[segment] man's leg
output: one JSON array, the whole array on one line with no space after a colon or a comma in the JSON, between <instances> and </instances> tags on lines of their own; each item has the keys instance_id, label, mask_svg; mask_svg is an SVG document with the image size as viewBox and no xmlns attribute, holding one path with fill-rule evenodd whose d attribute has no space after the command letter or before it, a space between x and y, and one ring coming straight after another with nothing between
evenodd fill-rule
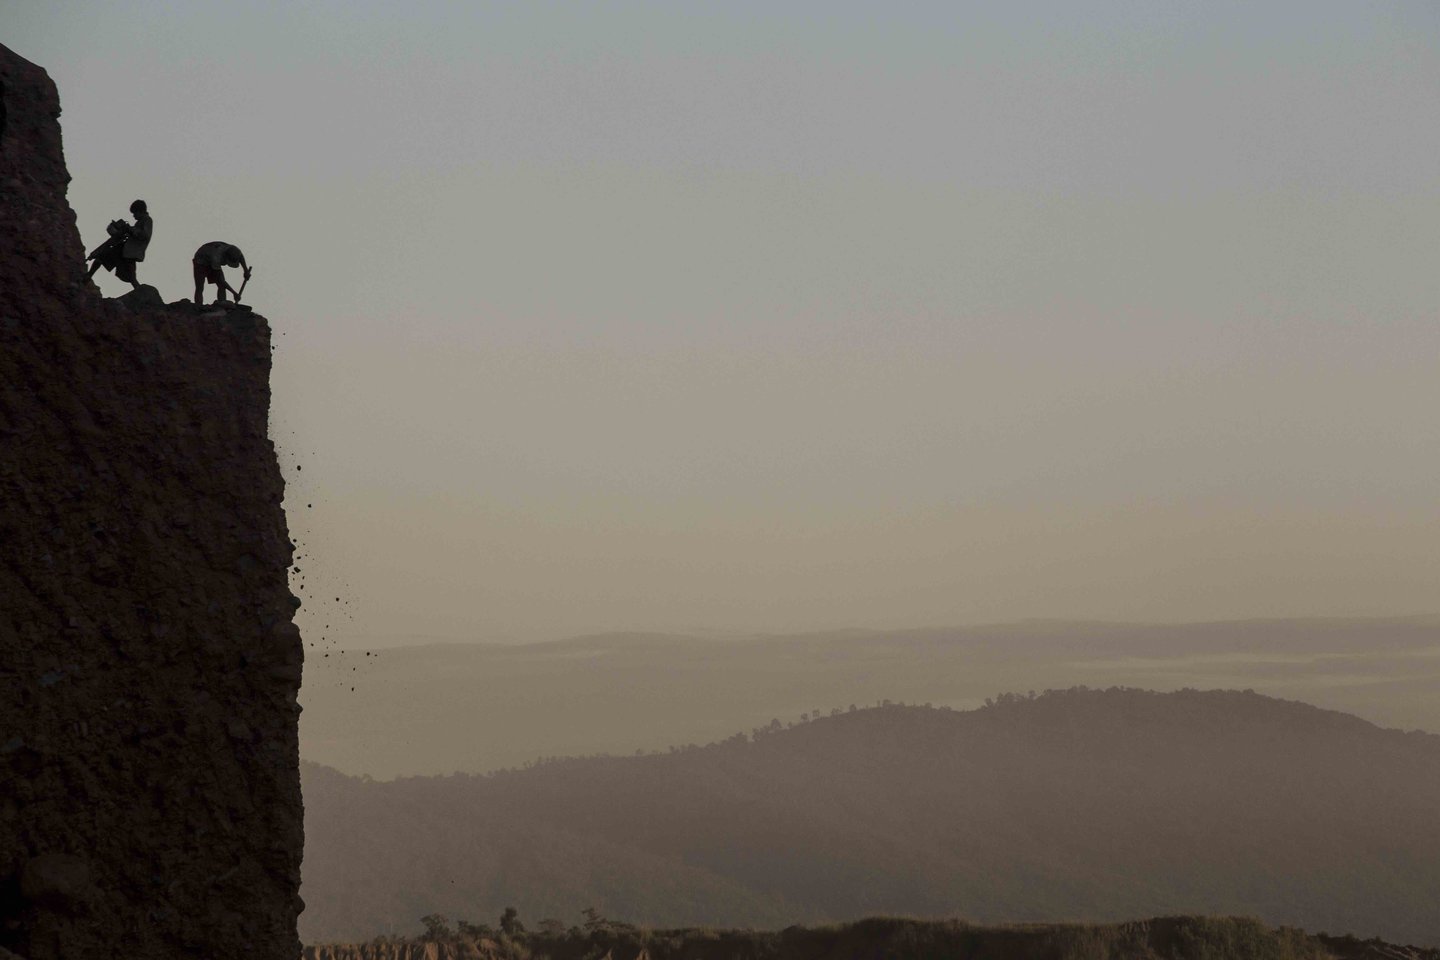
<instances>
[{"instance_id":1,"label":"man's leg","mask_svg":"<svg viewBox=\"0 0 1440 960\"><path fill-rule=\"evenodd\" d=\"M193 275L195 283L195 289L194 300L197 305L203 305L203 289L205 278L204 271L201 265L197 262L192 260Z\"/></svg>"}]
</instances>

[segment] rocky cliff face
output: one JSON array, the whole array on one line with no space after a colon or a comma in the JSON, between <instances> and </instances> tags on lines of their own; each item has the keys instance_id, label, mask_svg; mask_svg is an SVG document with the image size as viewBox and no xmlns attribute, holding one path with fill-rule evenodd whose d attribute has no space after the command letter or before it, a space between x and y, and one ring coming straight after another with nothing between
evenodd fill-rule
<instances>
[{"instance_id":1,"label":"rocky cliff face","mask_svg":"<svg viewBox=\"0 0 1440 960\"><path fill-rule=\"evenodd\" d=\"M83 249L68 204L55 87L43 71L0 46L0 741L0 946L27 958L296 957L302 825L296 726L302 653L286 571L293 557L281 504L283 484L267 433L271 334L265 319L246 310L210 310L106 301L84 276Z\"/></svg>"}]
</instances>

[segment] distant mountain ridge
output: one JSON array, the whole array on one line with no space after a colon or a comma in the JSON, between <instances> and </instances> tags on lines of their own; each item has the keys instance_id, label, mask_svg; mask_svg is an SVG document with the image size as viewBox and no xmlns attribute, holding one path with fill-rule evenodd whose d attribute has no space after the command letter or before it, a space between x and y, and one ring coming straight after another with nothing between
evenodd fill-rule
<instances>
[{"instance_id":1,"label":"distant mountain ridge","mask_svg":"<svg viewBox=\"0 0 1440 960\"><path fill-rule=\"evenodd\" d=\"M584 906L645 924L777 927L886 914L963 917L976 922L1113 921L1163 913L1243 914L1310 929L1440 946L1440 830L1440 736L1384 729L1352 716L1246 692L1073 690L1009 697L972 712L894 706L856 710L661 755L563 760L502 774L364 781L312 764L304 768L308 821L302 935L308 942L344 940L386 932L412 932L424 913L482 919L513 903L527 917L572 917Z\"/></svg>"},{"instance_id":2,"label":"distant mountain ridge","mask_svg":"<svg viewBox=\"0 0 1440 960\"><path fill-rule=\"evenodd\" d=\"M1440 730L1440 618L1257 620L1183 624L1094 623L1042 621L917 630L844 630L806 634L718 638L634 633L605 634L524 645L450 643L345 652L324 649L307 656L301 725L302 757L351 773L379 777L493 770L547 756L663 750L673 744L711 741L743 730L851 704L874 705L883 698L972 709L999 690L1124 686L1151 689L1246 688L1356 714L1386 726Z\"/></svg>"}]
</instances>

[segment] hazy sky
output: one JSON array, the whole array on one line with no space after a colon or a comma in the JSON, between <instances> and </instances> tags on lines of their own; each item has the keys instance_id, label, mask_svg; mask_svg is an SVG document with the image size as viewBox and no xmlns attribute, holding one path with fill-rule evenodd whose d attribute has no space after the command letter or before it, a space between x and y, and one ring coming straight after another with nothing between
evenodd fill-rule
<instances>
[{"instance_id":1,"label":"hazy sky","mask_svg":"<svg viewBox=\"0 0 1440 960\"><path fill-rule=\"evenodd\" d=\"M148 200L157 231L140 276L172 300L190 295L189 254L213 238L238 243L256 269L249 297L277 331L272 430L286 466L292 529L303 544L308 626L374 641L421 635L508 641L614 629L776 630L959 623L1029 617L1179 619L1435 612L1440 569L1440 8L1432 2L681 3L205 2L3 0L0 41L47 68L60 87L72 202L88 247L136 196Z\"/></svg>"}]
</instances>

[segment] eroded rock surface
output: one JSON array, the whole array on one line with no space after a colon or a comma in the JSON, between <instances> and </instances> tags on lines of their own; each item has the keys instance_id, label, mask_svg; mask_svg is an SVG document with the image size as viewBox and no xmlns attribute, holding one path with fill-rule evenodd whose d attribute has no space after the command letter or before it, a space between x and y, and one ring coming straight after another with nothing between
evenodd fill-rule
<instances>
[{"instance_id":1,"label":"eroded rock surface","mask_svg":"<svg viewBox=\"0 0 1440 960\"><path fill-rule=\"evenodd\" d=\"M296 703L303 654L286 573L293 554L281 505L283 485L268 432L270 333L266 320L250 311L203 312L160 304L158 295L106 301L84 275L84 252L67 202L56 89L44 71L0 45L0 239L0 784L0 948L27 958L295 957L302 830Z\"/></svg>"}]
</instances>

